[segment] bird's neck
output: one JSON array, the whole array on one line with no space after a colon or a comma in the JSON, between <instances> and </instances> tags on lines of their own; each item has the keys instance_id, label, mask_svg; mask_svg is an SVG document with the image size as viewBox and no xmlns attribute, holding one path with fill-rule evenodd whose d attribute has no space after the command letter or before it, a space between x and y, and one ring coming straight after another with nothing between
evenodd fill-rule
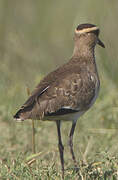
<instances>
[{"instance_id":1,"label":"bird's neck","mask_svg":"<svg viewBox=\"0 0 118 180\"><path fill-rule=\"evenodd\" d=\"M81 60L82 59L88 59L89 61L91 60L89 59L94 60L95 56L94 55L94 51L95 47L93 46L81 45L83 46L79 45L81 46L76 46L74 47L73 56L75 58L77 58Z\"/></svg>"},{"instance_id":2,"label":"bird's neck","mask_svg":"<svg viewBox=\"0 0 118 180\"><path fill-rule=\"evenodd\" d=\"M97 72L97 68L95 58L94 52L95 48L95 46L75 46L72 57L70 63L73 61L75 61L76 65L79 65L79 67L81 63L82 66L87 66L85 67L89 68L89 70L92 70L98 74Z\"/></svg>"}]
</instances>

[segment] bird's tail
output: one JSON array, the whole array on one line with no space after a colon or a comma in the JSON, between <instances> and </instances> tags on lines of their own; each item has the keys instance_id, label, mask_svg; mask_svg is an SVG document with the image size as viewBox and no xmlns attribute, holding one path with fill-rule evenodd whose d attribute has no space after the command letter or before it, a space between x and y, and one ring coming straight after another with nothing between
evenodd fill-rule
<instances>
[{"instance_id":1,"label":"bird's tail","mask_svg":"<svg viewBox=\"0 0 118 180\"><path fill-rule=\"evenodd\" d=\"M13 116L15 120L20 121L24 121L26 119L23 114L24 114L24 113L23 109L21 109Z\"/></svg>"},{"instance_id":2,"label":"bird's tail","mask_svg":"<svg viewBox=\"0 0 118 180\"><path fill-rule=\"evenodd\" d=\"M32 111L32 107L31 106L27 107L26 106L22 106L13 117L14 117L15 120L20 121L24 121L26 119L30 119L31 117L32 112L31 114Z\"/></svg>"},{"instance_id":3,"label":"bird's tail","mask_svg":"<svg viewBox=\"0 0 118 180\"><path fill-rule=\"evenodd\" d=\"M24 121L24 118L21 118L20 115L20 109L13 117L15 120L20 121Z\"/></svg>"}]
</instances>

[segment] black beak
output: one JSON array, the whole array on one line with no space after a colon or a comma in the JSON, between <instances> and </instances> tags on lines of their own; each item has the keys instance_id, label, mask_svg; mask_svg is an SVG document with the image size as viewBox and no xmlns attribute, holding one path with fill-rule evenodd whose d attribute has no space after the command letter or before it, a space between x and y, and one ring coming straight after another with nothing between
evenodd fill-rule
<instances>
[{"instance_id":1,"label":"black beak","mask_svg":"<svg viewBox=\"0 0 118 180\"><path fill-rule=\"evenodd\" d=\"M105 48L105 46L103 42L98 38L97 43L98 44L102 47Z\"/></svg>"}]
</instances>

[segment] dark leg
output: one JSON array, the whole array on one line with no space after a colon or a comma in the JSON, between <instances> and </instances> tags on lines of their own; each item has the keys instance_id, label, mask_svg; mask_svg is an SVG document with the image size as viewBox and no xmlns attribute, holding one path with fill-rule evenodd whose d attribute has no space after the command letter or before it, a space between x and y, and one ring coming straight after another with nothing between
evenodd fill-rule
<instances>
[{"instance_id":1,"label":"dark leg","mask_svg":"<svg viewBox=\"0 0 118 180\"><path fill-rule=\"evenodd\" d=\"M76 124L76 122L73 122L72 125L71 130L69 136L69 141L70 151L72 156L73 162L74 160L75 169L78 171L76 159L74 154L73 147L73 136Z\"/></svg>"},{"instance_id":2,"label":"dark leg","mask_svg":"<svg viewBox=\"0 0 118 180\"><path fill-rule=\"evenodd\" d=\"M64 180L64 157L63 153L64 149L61 138L60 124L60 121L58 121L60 120L56 121L58 136L58 145L60 156L61 163L62 169L62 179Z\"/></svg>"}]
</instances>

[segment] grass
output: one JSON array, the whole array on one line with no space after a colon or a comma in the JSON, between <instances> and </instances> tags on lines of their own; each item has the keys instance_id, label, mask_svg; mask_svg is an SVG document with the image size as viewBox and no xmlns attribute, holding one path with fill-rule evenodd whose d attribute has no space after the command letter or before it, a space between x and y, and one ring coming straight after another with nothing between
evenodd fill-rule
<instances>
[{"instance_id":1,"label":"grass","mask_svg":"<svg viewBox=\"0 0 118 180\"><path fill-rule=\"evenodd\" d=\"M53 150L52 152L45 153L39 157L36 161L29 165L26 160L24 154L22 153L16 154L18 155L14 157L10 152L9 155L10 159L1 159L0 162L0 168L1 172L0 174L0 178L4 180L5 179L15 180L16 179L34 179L43 180L41 179L47 180L52 179L50 180L60 179L60 175L61 173L55 161L57 154L57 152ZM102 152L100 153L94 154L94 160L90 160L90 161L86 163L82 161L82 160L78 162L78 166L80 167L80 174L78 178L78 176L73 169L73 165L67 162L66 161L65 176L65 180L78 179L82 179L87 180L85 179L98 180L107 179L114 180L118 178L118 158L108 155L110 154L106 152Z\"/></svg>"}]
</instances>

